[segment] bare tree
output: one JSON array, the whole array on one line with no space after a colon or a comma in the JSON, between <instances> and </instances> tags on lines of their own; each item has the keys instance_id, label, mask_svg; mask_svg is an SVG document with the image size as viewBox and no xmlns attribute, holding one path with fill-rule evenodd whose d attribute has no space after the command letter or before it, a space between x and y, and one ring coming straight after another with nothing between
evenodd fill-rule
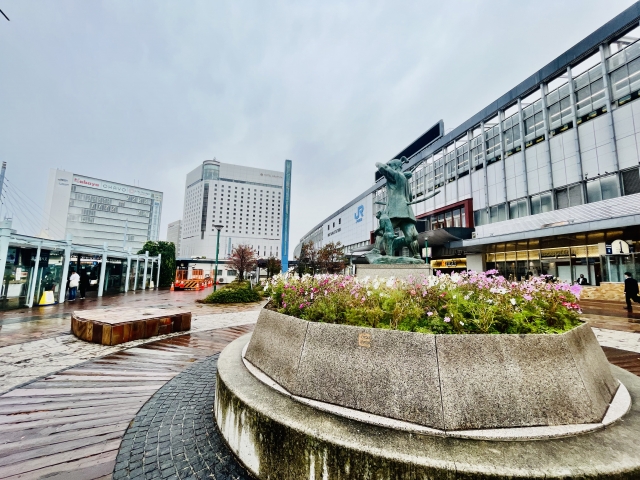
<instances>
[{"instance_id":1,"label":"bare tree","mask_svg":"<svg viewBox=\"0 0 640 480\"><path fill-rule=\"evenodd\" d=\"M238 271L238 281L243 281L245 273L255 269L257 262L256 252L248 245L239 245L234 247L229 258L229 265Z\"/></svg>"}]
</instances>

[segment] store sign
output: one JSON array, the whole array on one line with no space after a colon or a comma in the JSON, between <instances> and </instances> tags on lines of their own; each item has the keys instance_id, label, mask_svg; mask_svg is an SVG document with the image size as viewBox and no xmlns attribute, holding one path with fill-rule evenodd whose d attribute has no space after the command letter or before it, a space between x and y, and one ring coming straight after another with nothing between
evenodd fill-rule
<instances>
[{"instance_id":1,"label":"store sign","mask_svg":"<svg viewBox=\"0 0 640 480\"><path fill-rule=\"evenodd\" d=\"M364 207L363 205L359 205L355 214L354 213L354 218L357 224L363 221L364 217Z\"/></svg>"},{"instance_id":2,"label":"store sign","mask_svg":"<svg viewBox=\"0 0 640 480\"><path fill-rule=\"evenodd\" d=\"M341 230L341 228L338 228L328 233L327 236L331 236L335 234L340 232Z\"/></svg>"},{"instance_id":3,"label":"store sign","mask_svg":"<svg viewBox=\"0 0 640 480\"><path fill-rule=\"evenodd\" d=\"M605 250L607 255L628 255L630 252L629 244L625 241L621 240L616 240L609 244L605 244Z\"/></svg>"},{"instance_id":4,"label":"store sign","mask_svg":"<svg viewBox=\"0 0 640 480\"><path fill-rule=\"evenodd\" d=\"M68 179L64 178L58 178L58 185L61 186L69 186L69 182Z\"/></svg>"},{"instance_id":5,"label":"store sign","mask_svg":"<svg viewBox=\"0 0 640 480\"><path fill-rule=\"evenodd\" d=\"M434 269L450 268L465 269L467 268L466 258L455 258L453 259L432 260L430 263L431 267Z\"/></svg>"},{"instance_id":6,"label":"store sign","mask_svg":"<svg viewBox=\"0 0 640 480\"><path fill-rule=\"evenodd\" d=\"M109 191L130 195L134 195L149 198L154 198L161 199L161 195L143 189L109 182L83 178L82 177L74 176L73 181L74 184L102 190Z\"/></svg>"}]
</instances>

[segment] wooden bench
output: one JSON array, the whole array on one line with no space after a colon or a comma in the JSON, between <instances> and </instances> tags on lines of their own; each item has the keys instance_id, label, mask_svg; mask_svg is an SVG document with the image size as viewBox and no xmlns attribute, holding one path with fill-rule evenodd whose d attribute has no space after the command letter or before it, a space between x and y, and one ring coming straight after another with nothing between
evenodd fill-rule
<instances>
[{"instance_id":1,"label":"wooden bench","mask_svg":"<svg viewBox=\"0 0 640 480\"><path fill-rule=\"evenodd\" d=\"M76 337L89 342L105 345L115 345L133 340L144 339L160 335L177 332L189 331L191 327L191 312L180 309L150 308L114 308L108 309L85 310L73 312L71 319L71 330Z\"/></svg>"}]
</instances>

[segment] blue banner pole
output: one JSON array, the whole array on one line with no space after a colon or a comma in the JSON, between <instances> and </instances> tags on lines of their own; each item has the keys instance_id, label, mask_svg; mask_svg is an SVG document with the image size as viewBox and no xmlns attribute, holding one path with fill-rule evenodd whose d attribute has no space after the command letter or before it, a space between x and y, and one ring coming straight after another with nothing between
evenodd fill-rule
<instances>
[{"instance_id":1,"label":"blue banner pole","mask_svg":"<svg viewBox=\"0 0 640 480\"><path fill-rule=\"evenodd\" d=\"M291 173L292 167L292 160L285 160L285 167L283 187L284 191L282 223L282 244L281 249L282 255L281 264L282 274L288 271L289 236L290 218Z\"/></svg>"}]
</instances>

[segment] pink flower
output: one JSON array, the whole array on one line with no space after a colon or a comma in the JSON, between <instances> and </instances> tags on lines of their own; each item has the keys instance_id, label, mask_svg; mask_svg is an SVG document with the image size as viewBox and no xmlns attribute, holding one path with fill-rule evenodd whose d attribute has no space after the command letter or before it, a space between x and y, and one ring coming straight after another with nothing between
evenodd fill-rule
<instances>
[{"instance_id":1,"label":"pink flower","mask_svg":"<svg viewBox=\"0 0 640 480\"><path fill-rule=\"evenodd\" d=\"M416 290L411 290L410 293L413 297L414 296L416 295Z\"/></svg>"},{"instance_id":2,"label":"pink flower","mask_svg":"<svg viewBox=\"0 0 640 480\"><path fill-rule=\"evenodd\" d=\"M449 323L451 321L450 317L446 316L445 318L444 316L444 322Z\"/></svg>"},{"instance_id":3,"label":"pink flower","mask_svg":"<svg viewBox=\"0 0 640 480\"><path fill-rule=\"evenodd\" d=\"M287 304L285 303L283 303L283 308L286 308L287 306Z\"/></svg>"},{"instance_id":4,"label":"pink flower","mask_svg":"<svg viewBox=\"0 0 640 480\"><path fill-rule=\"evenodd\" d=\"M432 311L428 311L430 312L427 312L427 316L433 316L434 313Z\"/></svg>"},{"instance_id":5,"label":"pink flower","mask_svg":"<svg viewBox=\"0 0 640 480\"><path fill-rule=\"evenodd\" d=\"M522 296L524 297L523 298L528 301L531 301L533 297L530 295L526 294Z\"/></svg>"}]
</instances>

